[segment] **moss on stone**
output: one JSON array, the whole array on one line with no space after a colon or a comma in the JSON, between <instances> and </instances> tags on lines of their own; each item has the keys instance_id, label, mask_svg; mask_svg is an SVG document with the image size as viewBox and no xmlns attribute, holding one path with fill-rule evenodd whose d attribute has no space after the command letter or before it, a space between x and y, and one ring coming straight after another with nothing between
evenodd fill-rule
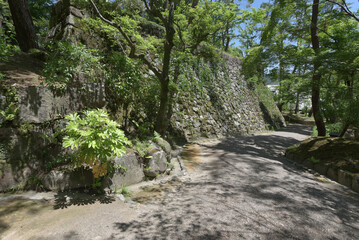
<instances>
[{"instance_id":1,"label":"moss on stone","mask_svg":"<svg viewBox=\"0 0 359 240\"><path fill-rule=\"evenodd\" d=\"M311 138L290 147L286 151L287 156L300 160L305 160L313 158L320 160L320 164L328 165L332 166L332 168L345 170L354 173L359 173L359 141L352 141L339 138Z\"/></svg>"}]
</instances>

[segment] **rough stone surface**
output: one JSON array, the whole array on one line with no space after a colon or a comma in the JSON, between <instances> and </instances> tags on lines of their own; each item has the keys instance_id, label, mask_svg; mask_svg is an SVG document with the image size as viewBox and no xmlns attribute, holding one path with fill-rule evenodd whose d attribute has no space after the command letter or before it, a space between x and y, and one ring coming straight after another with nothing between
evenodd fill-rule
<instances>
[{"instance_id":1,"label":"rough stone surface","mask_svg":"<svg viewBox=\"0 0 359 240\"><path fill-rule=\"evenodd\" d=\"M307 160L303 162L303 165L308 168L313 168L314 166L313 162L312 162L308 160Z\"/></svg>"},{"instance_id":2,"label":"rough stone surface","mask_svg":"<svg viewBox=\"0 0 359 240\"><path fill-rule=\"evenodd\" d=\"M350 173L346 171L340 170L338 172L338 182L341 184L346 186L350 188L352 187L353 175Z\"/></svg>"},{"instance_id":3,"label":"rough stone surface","mask_svg":"<svg viewBox=\"0 0 359 240\"><path fill-rule=\"evenodd\" d=\"M123 202L125 202L125 197L121 194L116 194L115 196Z\"/></svg>"},{"instance_id":4,"label":"rough stone surface","mask_svg":"<svg viewBox=\"0 0 359 240\"><path fill-rule=\"evenodd\" d=\"M0 160L0 192L16 186L24 184L27 178L30 177L32 172L30 168L26 167L19 169L21 170L13 169L11 165L2 160Z\"/></svg>"},{"instance_id":5,"label":"rough stone surface","mask_svg":"<svg viewBox=\"0 0 359 240\"><path fill-rule=\"evenodd\" d=\"M90 48L95 48L101 46L105 46L103 39L95 34L94 31L88 29L83 31L83 25L81 21L82 18L88 18L88 11L79 8L75 6L74 2L70 0L61 0L54 4L51 9L50 28L48 38L51 40L63 40L75 42L79 42L85 45Z\"/></svg>"},{"instance_id":6,"label":"rough stone surface","mask_svg":"<svg viewBox=\"0 0 359 240\"><path fill-rule=\"evenodd\" d=\"M162 139L155 139L155 143L162 148L163 152L164 150L166 154L169 155L171 154L171 145L166 141Z\"/></svg>"},{"instance_id":7,"label":"rough stone surface","mask_svg":"<svg viewBox=\"0 0 359 240\"><path fill-rule=\"evenodd\" d=\"M353 177L352 185L352 189L357 192L359 193L359 174L355 174Z\"/></svg>"},{"instance_id":8,"label":"rough stone surface","mask_svg":"<svg viewBox=\"0 0 359 240\"><path fill-rule=\"evenodd\" d=\"M329 167L328 165L322 164L318 163L320 164L315 164L314 166L314 170L323 175L326 175Z\"/></svg>"},{"instance_id":9,"label":"rough stone surface","mask_svg":"<svg viewBox=\"0 0 359 240\"><path fill-rule=\"evenodd\" d=\"M327 172L327 176L334 181L338 181L338 171L335 169L331 167L330 167Z\"/></svg>"},{"instance_id":10,"label":"rough stone surface","mask_svg":"<svg viewBox=\"0 0 359 240\"><path fill-rule=\"evenodd\" d=\"M269 125L278 128L285 125L285 121L275 104L265 86L261 86L261 97L256 89L252 90L241 74L241 60L223 53L222 57L224 64L218 66L217 72L212 77L207 85L202 86L203 89L193 89L192 93L185 92L179 93L178 100L174 105L173 114L171 121L171 127L175 133L179 133L184 138L189 141L204 137L217 137L238 134L248 134L265 130ZM195 78L200 79L204 77L195 74ZM267 106L272 106L269 110Z\"/></svg>"},{"instance_id":11,"label":"rough stone surface","mask_svg":"<svg viewBox=\"0 0 359 240\"><path fill-rule=\"evenodd\" d=\"M52 191L61 191L80 188L91 187L94 181L93 180L94 178L91 170L85 169L80 168L72 171L64 171L54 170L47 174L46 174L42 180L42 183L45 188Z\"/></svg>"},{"instance_id":12,"label":"rough stone surface","mask_svg":"<svg viewBox=\"0 0 359 240\"><path fill-rule=\"evenodd\" d=\"M159 150L151 154L151 158L149 159L145 169L144 170L144 174L149 177L156 177L157 175L165 172L167 168L167 162L166 153L163 151Z\"/></svg>"},{"instance_id":13,"label":"rough stone surface","mask_svg":"<svg viewBox=\"0 0 359 240\"><path fill-rule=\"evenodd\" d=\"M116 188L118 189L123 185L127 186L133 184L139 183L140 182L144 179L143 166L143 165L140 159L134 154L129 154L115 159L115 165L120 165L124 168L120 168L116 169L114 173L106 179L105 184L108 187L113 190Z\"/></svg>"},{"instance_id":14,"label":"rough stone surface","mask_svg":"<svg viewBox=\"0 0 359 240\"><path fill-rule=\"evenodd\" d=\"M52 90L44 86L39 86L19 87L19 94L20 98L19 103L20 108L19 111L19 117L21 122L36 123L40 123L60 118L69 113L80 111L85 107L94 108L102 108L105 104L105 91L102 84L92 83L94 84L88 84L81 87L69 87L65 92L61 93Z\"/></svg>"}]
</instances>

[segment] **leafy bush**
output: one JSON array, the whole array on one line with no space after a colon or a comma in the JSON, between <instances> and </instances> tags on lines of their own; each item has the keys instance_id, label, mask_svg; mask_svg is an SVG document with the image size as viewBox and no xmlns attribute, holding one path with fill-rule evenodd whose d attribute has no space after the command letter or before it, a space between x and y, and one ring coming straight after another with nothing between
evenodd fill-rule
<instances>
[{"instance_id":1,"label":"leafy bush","mask_svg":"<svg viewBox=\"0 0 359 240\"><path fill-rule=\"evenodd\" d=\"M76 113L67 115L65 118L68 122L65 129L67 136L64 137L63 142L63 147L78 150L74 158L71 159L75 167L79 167L84 164L92 166L95 177L101 177L106 175L111 167L112 158L119 156L125 153L126 149L125 145L131 145L131 142L126 137L123 131L119 129L120 126L114 121L110 120L107 112L101 109L96 109L98 110L85 111L83 117L81 117Z\"/></svg>"},{"instance_id":2,"label":"leafy bush","mask_svg":"<svg viewBox=\"0 0 359 240\"><path fill-rule=\"evenodd\" d=\"M14 120L16 117L18 113L19 108L18 104L18 100L19 96L18 95L17 90L14 86L14 88L4 89L0 89L0 93L2 93L5 97L5 102L4 106L7 106L2 110L0 110L0 126L8 123Z\"/></svg>"},{"instance_id":3,"label":"leafy bush","mask_svg":"<svg viewBox=\"0 0 359 240\"><path fill-rule=\"evenodd\" d=\"M102 57L100 57L97 50L87 49L85 45L80 44L76 45L72 43L64 42L59 42L55 45L50 47L50 51L51 53L48 58L45 66L42 73L43 78L46 84L50 86L59 89L64 89L67 85L72 83L76 80L83 79L90 79L94 81L101 78L102 71L102 67L101 63Z\"/></svg>"},{"instance_id":4,"label":"leafy bush","mask_svg":"<svg viewBox=\"0 0 359 240\"><path fill-rule=\"evenodd\" d=\"M328 135L332 132L336 132L339 133L341 130L341 126L342 128L341 124L337 123L331 124L326 123L328 124L325 124L326 130L326 136L330 136ZM313 133L312 135L313 137L317 137L318 135L317 127L315 125L313 128Z\"/></svg>"},{"instance_id":5,"label":"leafy bush","mask_svg":"<svg viewBox=\"0 0 359 240\"><path fill-rule=\"evenodd\" d=\"M11 43L11 39L13 39L9 37L5 34L4 33L2 29L0 29L0 36L2 36L2 38L0 38L0 62L5 62L9 60L9 57L14 56L12 55L16 54L14 53L20 49L15 45L12 45Z\"/></svg>"}]
</instances>

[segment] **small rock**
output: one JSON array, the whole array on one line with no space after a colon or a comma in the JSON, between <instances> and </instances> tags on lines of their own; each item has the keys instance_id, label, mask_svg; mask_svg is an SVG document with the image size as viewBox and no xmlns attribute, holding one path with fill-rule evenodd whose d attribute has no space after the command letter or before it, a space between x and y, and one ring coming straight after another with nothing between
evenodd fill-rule
<instances>
[{"instance_id":1,"label":"small rock","mask_svg":"<svg viewBox=\"0 0 359 240\"><path fill-rule=\"evenodd\" d=\"M136 205L136 203L135 202L130 200L126 200L125 203L127 203L131 205Z\"/></svg>"},{"instance_id":2,"label":"small rock","mask_svg":"<svg viewBox=\"0 0 359 240\"><path fill-rule=\"evenodd\" d=\"M171 181L180 181L179 177L177 176L173 176L171 179ZM178 174L177 173L177 175L178 175Z\"/></svg>"},{"instance_id":3,"label":"small rock","mask_svg":"<svg viewBox=\"0 0 359 240\"><path fill-rule=\"evenodd\" d=\"M121 194L116 194L115 196L123 202L125 202L125 197Z\"/></svg>"}]
</instances>

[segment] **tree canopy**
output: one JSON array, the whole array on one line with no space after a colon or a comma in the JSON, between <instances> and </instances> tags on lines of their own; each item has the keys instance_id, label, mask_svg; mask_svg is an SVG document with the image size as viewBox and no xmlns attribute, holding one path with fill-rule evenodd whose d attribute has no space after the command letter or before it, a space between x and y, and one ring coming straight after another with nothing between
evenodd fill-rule
<instances>
[{"instance_id":1,"label":"tree canopy","mask_svg":"<svg viewBox=\"0 0 359 240\"><path fill-rule=\"evenodd\" d=\"M89 12L88 18L81 20L82 27L107 40L107 46L92 50L80 44L73 44L49 42L47 37L51 6L55 3L51 0L31 1L23 1L23 8L12 8L13 1L0 0L0 35L3 41L0 43L1 57L13 50L7 46L19 44L24 51L44 45L48 52L57 52L53 49L64 50L62 55L58 53L58 57L71 58L68 62L83 61L73 68L66 66L56 66L56 61L49 60L45 73L50 81L58 76L50 77L51 73L64 74L71 78L61 83L67 85L75 75L71 73L83 68L99 69L101 73L96 75L89 72L87 76L101 76L114 91L112 97L120 99L126 109L140 98L135 93L153 91L156 96L151 101L154 107L153 129L164 136L166 133L176 90L181 74L181 68L184 64L200 58L213 61L220 51L224 51L242 59L243 73L249 83L276 84L275 99L280 110L297 112L306 108L313 112L319 135L326 135L325 123L340 123L343 134L350 125L358 127L359 83L358 79L359 49L358 13L345 0L275 0L258 8L248 7L242 10L238 1L228 0L211 1L207 0L139 0L135 1L121 0L112 1L98 0L72 0L73 4ZM24 35L34 40L29 46L24 46ZM25 19L19 19L19 10L31 14ZM152 89L148 83L149 79L155 80L156 90ZM31 26L33 21L34 31L28 28L21 30L21 26ZM76 54L80 49L84 49L81 54ZM300 103L307 105L301 108Z\"/></svg>"}]
</instances>

